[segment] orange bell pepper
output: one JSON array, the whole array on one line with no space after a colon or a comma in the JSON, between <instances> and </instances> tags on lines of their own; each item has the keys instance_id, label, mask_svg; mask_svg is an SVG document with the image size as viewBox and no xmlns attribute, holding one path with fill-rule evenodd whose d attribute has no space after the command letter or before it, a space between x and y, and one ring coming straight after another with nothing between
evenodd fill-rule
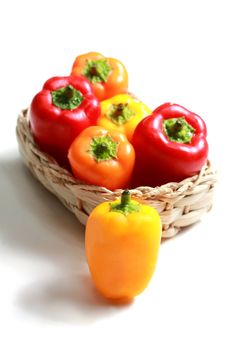
<instances>
[{"instance_id":1,"label":"orange bell pepper","mask_svg":"<svg viewBox=\"0 0 233 350\"><path fill-rule=\"evenodd\" d=\"M101 102L101 114L97 121L97 125L99 125L108 129L114 129L120 132L125 133L129 141L131 141L134 131L136 127L142 119L151 114L152 112L145 104L137 100L128 94L120 94L108 99Z\"/></svg>"},{"instance_id":2,"label":"orange bell pepper","mask_svg":"<svg viewBox=\"0 0 233 350\"><path fill-rule=\"evenodd\" d=\"M97 206L92 212L87 221L85 236L85 247L87 260L90 271L95 284L100 293L108 298L118 302L130 300L143 291L149 283L155 268L158 256L162 231L161 221L158 212L153 208L131 199L129 191L125 190L122 194L121 199L113 202L105 202Z\"/></svg>"},{"instance_id":3,"label":"orange bell pepper","mask_svg":"<svg viewBox=\"0 0 233 350\"><path fill-rule=\"evenodd\" d=\"M81 75L86 77L91 83L93 87L94 92L96 96L99 100L103 100L111 97L118 94L127 92L128 88L128 74L126 69L122 63L118 60L114 58L105 58L102 54L95 52L91 52L76 57L72 68L71 75L79 76Z\"/></svg>"},{"instance_id":4,"label":"orange bell pepper","mask_svg":"<svg viewBox=\"0 0 233 350\"><path fill-rule=\"evenodd\" d=\"M98 126L93 126L86 129L75 139L70 148L68 153L68 157L74 176L89 184L102 186L112 190L119 188L124 188L129 184L131 177L135 161L135 153L133 147L128 141L125 135L114 130L108 130Z\"/></svg>"}]
</instances>

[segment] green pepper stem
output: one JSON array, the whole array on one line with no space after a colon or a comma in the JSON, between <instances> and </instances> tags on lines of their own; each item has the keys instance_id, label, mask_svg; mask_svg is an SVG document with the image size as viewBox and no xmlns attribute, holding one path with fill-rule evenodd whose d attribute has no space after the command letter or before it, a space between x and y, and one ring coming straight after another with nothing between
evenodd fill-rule
<instances>
[{"instance_id":1,"label":"green pepper stem","mask_svg":"<svg viewBox=\"0 0 233 350\"><path fill-rule=\"evenodd\" d=\"M72 110L76 108L80 105L83 100L83 96L81 92L73 87L72 85L68 85L66 86L51 92L52 100L53 105L54 105L59 108L63 109Z\"/></svg>"},{"instance_id":2,"label":"green pepper stem","mask_svg":"<svg viewBox=\"0 0 233 350\"><path fill-rule=\"evenodd\" d=\"M84 76L92 82L90 83L102 83L107 81L109 74L110 73L112 69L106 59L100 59L98 60L88 60L84 68L83 73Z\"/></svg>"},{"instance_id":3,"label":"green pepper stem","mask_svg":"<svg viewBox=\"0 0 233 350\"><path fill-rule=\"evenodd\" d=\"M121 197L121 206L125 206L129 204L131 200L131 195L129 190L127 189L123 191Z\"/></svg>"},{"instance_id":4,"label":"green pepper stem","mask_svg":"<svg viewBox=\"0 0 233 350\"><path fill-rule=\"evenodd\" d=\"M98 73L97 68L94 62L93 65L90 69L89 74L90 72L91 76L98 76Z\"/></svg>"},{"instance_id":5,"label":"green pepper stem","mask_svg":"<svg viewBox=\"0 0 233 350\"><path fill-rule=\"evenodd\" d=\"M114 124L119 125L123 125L131 119L134 115L134 111L130 108L128 103L121 103L117 104L112 104L107 114L106 115Z\"/></svg>"},{"instance_id":6,"label":"green pepper stem","mask_svg":"<svg viewBox=\"0 0 233 350\"><path fill-rule=\"evenodd\" d=\"M95 160L98 162L102 161L106 161L117 158L118 146L118 142L113 140L109 135L106 135L102 136L97 136L92 139L90 143L90 148L88 152L90 152Z\"/></svg>"},{"instance_id":7,"label":"green pepper stem","mask_svg":"<svg viewBox=\"0 0 233 350\"><path fill-rule=\"evenodd\" d=\"M163 123L163 128L165 133L170 140L174 142L184 143L188 143L191 141L192 137L195 132L195 129L186 121L184 117L179 117L181 118L169 118L164 120Z\"/></svg>"},{"instance_id":8,"label":"green pepper stem","mask_svg":"<svg viewBox=\"0 0 233 350\"><path fill-rule=\"evenodd\" d=\"M121 199L120 202L118 201L115 203L110 204L110 211L114 211L119 212L127 216L129 214L135 212L139 212L141 208L139 203L135 203L134 201L131 201L131 195L129 190L127 189L123 191L121 195Z\"/></svg>"},{"instance_id":9,"label":"green pepper stem","mask_svg":"<svg viewBox=\"0 0 233 350\"><path fill-rule=\"evenodd\" d=\"M64 91L63 94L64 99L66 98L68 100L73 98L74 94L74 90L69 84Z\"/></svg>"},{"instance_id":10,"label":"green pepper stem","mask_svg":"<svg viewBox=\"0 0 233 350\"><path fill-rule=\"evenodd\" d=\"M95 151L97 156L102 154L107 151L108 151L108 145L104 142L102 143L101 143L96 146L96 150Z\"/></svg>"},{"instance_id":11,"label":"green pepper stem","mask_svg":"<svg viewBox=\"0 0 233 350\"><path fill-rule=\"evenodd\" d=\"M174 124L170 127L170 134L172 135L176 135L178 131L179 132L181 130L183 125L184 125L183 120L184 119L177 119Z\"/></svg>"},{"instance_id":12,"label":"green pepper stem","mask_svg":"<svg viewBox=\"0 0 233 350\"><path fill-rule=\"evenodd\" d=\"M122 103L118 104L116 109L114 113L113 112L113 117L117 118L118 116L122 115L122 111L123 112L125 107L127 107L127 104L123 105L125 104Z\"/></svg>"}]
</instances>

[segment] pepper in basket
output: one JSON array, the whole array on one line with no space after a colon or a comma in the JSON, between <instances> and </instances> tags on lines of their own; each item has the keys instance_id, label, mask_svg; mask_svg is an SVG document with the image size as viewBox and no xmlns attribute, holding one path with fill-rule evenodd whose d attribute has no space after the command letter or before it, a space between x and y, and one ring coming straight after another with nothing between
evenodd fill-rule
<instances>
[{"instance_id":1,"label":"pepper in basket","mask_svg":"<svg viewBox=\"0 0 233 350\"><path fill-rule=\"evenodd\" d=\"M64 166L68 165L67 153L70 146L73 141L83 130L92 125L95 125L100 114L100 103L94 94L90 83L84 77L78 77L71 76L67 77L53 77L46 81L41 91L33 98L29 113L30 125L33 136L40 149L52 156L57 160L60 165Z\"/></svg>"},{"instance_id":2,"label":"pepper in basket","mask_svg":"<svg viewBox=\"0 0 233 350\"><path fill-rule=\"evenodd\" d=\"M142 186L149 186L153 187L162 185L171 182L179 182L198 173L207 160L208 152L208 144L206 139L207 131L205 123L201 117L196 114L177 104L165 103L154 110L151 116L144 118L138 125L134 133L132 141L136 155L136 162L133 177L133 187Z\"/></svg>"}]
</instances>

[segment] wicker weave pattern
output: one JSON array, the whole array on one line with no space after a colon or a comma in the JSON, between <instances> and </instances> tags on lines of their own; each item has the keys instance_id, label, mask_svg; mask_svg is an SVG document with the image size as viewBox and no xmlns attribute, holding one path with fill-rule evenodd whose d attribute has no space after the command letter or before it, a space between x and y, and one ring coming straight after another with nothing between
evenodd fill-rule
<instances>
[{"instance_id":1,"label":"wicker weave pattern","mask_svg":"<svg viewBox=\"0 0 233 350\"><path fill-rule=\"evenodd\" d=\"M80 222L85 225L88 216L95 206L104 201L115 199L121 195L122 190L117 190L113 192L105 188L96 186L90 186L80 182L72 176L69 172L57 165L56 161L52 158L40 151L35 144L32 136L27 118L27 109L20 113L17 123L17 136L20 152L25 163L37 179L64 204L66 208L73 212ZM200 174L186 179L179 183L170 183L156 188L146 187L139 187L131 191L132 196L137 199L156 208L161 216L163 227L163 232L162 236L165 238L171 237L177 234L181 228L188 226L198 221L204 213L211 209L213 197L213 191L216 180L216 173L213 171L209 162L203 167Z\"/></svg>"}]
</instances>

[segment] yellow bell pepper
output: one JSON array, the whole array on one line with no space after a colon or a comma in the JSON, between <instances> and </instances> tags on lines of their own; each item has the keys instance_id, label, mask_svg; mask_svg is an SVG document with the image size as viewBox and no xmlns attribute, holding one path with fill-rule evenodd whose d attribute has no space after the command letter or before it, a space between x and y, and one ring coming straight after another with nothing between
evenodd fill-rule
<instances>
[{"instance_id":1,"label":"yellow bell pepper","mask_svg":"<svg viewBox=\"0 0 233 350\"><path fill-rule=\"evenodd\" d=\"M160 245L162 229L161 221L159 215L155 209L131 199L129 190L125 190L122 194L121 199L111 202L105 202L97 206L92 212L88 219L85 234L85 246L88 265L95 284L100 293L109 299L120 302L130 300L143 291L147 286L153 274L156 264Z\"/></svg>"},{"instance_id":2,"label":"yellow bell pepper","mask_svg":"<svg viewBox=\"0 0 233 350\"><path fill-rule=\"evenodd\" d=\"M97 121L97 125L101 126L108 129L113 129L117 130L122 133L126 134L129 141L131 141L134 131L139 122L145 117L151 114L152 112L145 104L135 99L131 96L127 94L120 94L108 99L101 102L101 115Z\"/></svg>"}]
</instances>

